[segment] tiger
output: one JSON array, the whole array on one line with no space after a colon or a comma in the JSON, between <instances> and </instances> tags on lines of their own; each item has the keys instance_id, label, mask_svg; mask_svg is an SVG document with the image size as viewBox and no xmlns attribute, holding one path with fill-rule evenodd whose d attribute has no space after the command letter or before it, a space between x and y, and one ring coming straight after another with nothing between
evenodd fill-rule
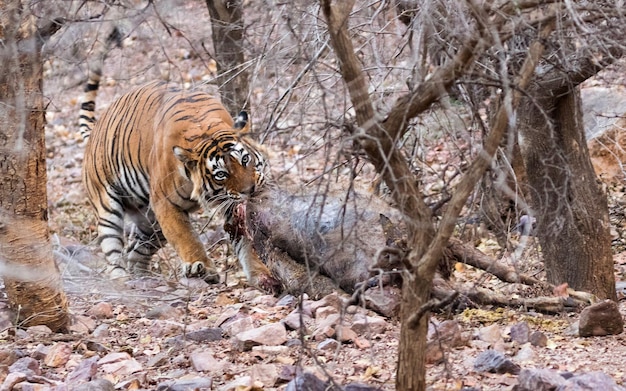
<instances>
[{"instance_id":1,"label":"tiger","mask_svg":"<svg viewBox=\"0 0 626 391\"><path fill-rule=\"evenodd\" d=\"M153 255L169 241L180 258L183 275L190 277L199 277L208 283L219 283L219 275L190 221L190 213L201 209L218 208L227 218L235 206L248 201L262 190L268 175L268 163L261 146L250 138L248 114L243 110L234 120L217 98L200 90L183 90L164 81L156 81L128 91L107 108L96 122L95 103L102 72L97 66L90 74L80 108L79 126L81 134L86 143L83 161L82 177L88 200L96 214L98 240L113 275L125 276L127 272L148 270ZM269 270L255 253L248 253L250 239L245 236L235 244L237 254L249 284L274 292L278 285ZM135 225L135 238L125 249L124 226L125 217Z\"/></svg>"}]
</instances>

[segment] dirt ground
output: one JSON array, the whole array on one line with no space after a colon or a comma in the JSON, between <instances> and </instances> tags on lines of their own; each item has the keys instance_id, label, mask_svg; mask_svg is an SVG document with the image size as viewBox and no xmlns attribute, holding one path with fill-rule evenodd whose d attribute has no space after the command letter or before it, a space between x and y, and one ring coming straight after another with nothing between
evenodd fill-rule
<instances>
[{"instance_id":1,"label":"dirt ground","mask_svg":"<svg viewBox=\"0 0 626 391\"><path fill-rule=\"evenodd\" d=\"M218 219L209 219L210 212L197 216L196 223L209 252L221 269L224 282L213 287L175 277L176 255L169 246L157 254L162 274L130 284L114 284L97 271L103 264L95 239L95 221L81 184L81 167L84 145L77 133L77 103L86 74L84 57L100 28L94 21L63 30L46 49L50 58L46 65L44 90L49 103L47 111L48 193L51 236L64 277L72 313L86 326L67 338L73 350L69 363L59 367L45 366L43 376L63 382L70 371L89 356L125 351L140 363L142 369L129 373L108 373L100 368L99 375L117 384L117 389L152 389L165 380L196 376L212 377L214 389L234 389L233 381L269 369L281 372L297 367L322 375L327 374L341 384L360 382L391 391L394 387L399 325L396 319L386 319L384 332L365 336L367 344L346 343L326 351L318 349L318 341L288 330L288 340L302 340L277 352L238 351L229 337L213 341L189 341L182 345L172 345L167 327L195 330L218 325L230 312L245 313L259 326L283 320L293 308L276 305L276 300L246 286ZM298 47L285 31L290 15L277 6L274 17L286 23L272 28L268 17L252 11L246 18L252 32L247 55L260 60L248 64L254 76L250 98L253 122L269 148L274 178L301 186L317 186L319 177L332 170L336 182L352 169L335 161L337 150L328 147L341 131L331 127L324 110L339 103L341 94L324 95L325 91L342 88L321 72L317 76L328 90L313 92L313 82L299 84L291 95L285 95L305 63L297 62L314 54L298 52L308 47ZM518 309L485 308L457 313L434 315L433 323L455 319L470 342L446 351L443 362L428 365L428 383L431 390L459 390L466 386L482 390L510 390L517 382L515 375L479 373L472 367L476 356L490 347L504 352L524 368L546 368L575 373L601 371L610 375L617 383L626 387L626 374L623 363L626 356L625 336L581 338L571 334L571 325L579 318L577 313L549 315ZM123 22L130 33L122 49L113 51L104 70L105 80L98 99L98 111L130 87L154 79L168 79L193 85L213 80L212 62L204 47L211 48L209 19L204 2L179 0L159 9L159 14L135 12ZM468 267L458 267L451 278L470 287L477 283L504 294L523 296L533 294L528 287L503 283L481 271ZM6 330L0 336L5 349L18 349L27 355L59 342L57 336L32 332L21 339L9 336ZM527 322L532 330L544 333L549 342L544 346L531 346L520 356L521 347L509 340L510 327L517 322ZM459 139L448 143L427 135L423 137L424 148L437 155L432 162L442 167L458 155ZM219 370L198 370L192 360L199 351L210 353L219 363ZM477 240L478 247L489 255L500 254L493 236L487 235ZM535 246L527 252L521 269L540 270ZM372 168L362 163L356 185L366 189L372 178ZM619 204L614 203L612 220L616 237L620 236L622 222ZM95 319L91 312L100 301L111 305L111 313ZM626 257L616 255L616 279L624 279ZM149 312L164 308L176 308L175 316L163 315L157 323ZM487 325L501 334L491 342L480 336ZM612 185L613 200L619 199L625 190ZM315 35L315 28L300 27L302 36ZM262 389L284 389L284 381ZM620 300L620 311L626 316L626 301ZM284 109L282 116L273 122L272 114ZM102 350L84 347L91 343L102 345ZM93 329L107 329L106 333L95 335ZM280 60L294 57L282 68Z\"/></svg>"}]
</instances>

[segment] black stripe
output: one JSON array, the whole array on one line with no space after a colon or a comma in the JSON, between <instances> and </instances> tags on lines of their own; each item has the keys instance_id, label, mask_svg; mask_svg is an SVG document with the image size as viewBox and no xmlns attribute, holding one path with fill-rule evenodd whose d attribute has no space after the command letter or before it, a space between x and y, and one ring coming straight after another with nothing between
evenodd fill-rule
<instances>
[{"instance_id":1,"label":"black stripe","mask_svg":"<svg viewBox=\"0 0 626 391\"><path fill-rule=\"evenodd\" d=\"M107 258L113 254L121 254L122 252L122 251L115 249L113 249L109 251L104 253L105 257L107 257Z\"/></svg>"}]
</instances>

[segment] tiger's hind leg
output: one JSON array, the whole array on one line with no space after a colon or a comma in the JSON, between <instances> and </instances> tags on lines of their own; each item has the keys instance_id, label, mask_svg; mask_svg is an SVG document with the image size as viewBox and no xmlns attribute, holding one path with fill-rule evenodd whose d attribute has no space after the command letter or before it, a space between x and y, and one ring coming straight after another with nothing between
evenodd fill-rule
<instances>
[{"instance_id":1,"label":"tiger's hind leg","mask_svg":"<svg viewBox=\"0 0 626 391\"><path fill-rule=\"evenodd\" d=\"M98 239L103 253L108 264L107 272L111 278L123 278L128 277L126 259L124 256L124 210L122 204L110 197L106 197L102 202L107 201L106 204L101 203L97 205L98 227Z\"/></svg>"},{"instance_id":2,"label":"tiger's hind leg","mask_svg":"<svg viewBox=\"0 0 626 391\"><path fill-rule=\"evenodd\" d=\"M139 274L145 274L151 271L150 262L153 255L166 244L166 240L156 219L152 210L145 207L144 209L130 212L128 214L131 221L135 224L136 230L133 241L129 244L127 257L129 270Z\"/></svg>"}]
</instances>

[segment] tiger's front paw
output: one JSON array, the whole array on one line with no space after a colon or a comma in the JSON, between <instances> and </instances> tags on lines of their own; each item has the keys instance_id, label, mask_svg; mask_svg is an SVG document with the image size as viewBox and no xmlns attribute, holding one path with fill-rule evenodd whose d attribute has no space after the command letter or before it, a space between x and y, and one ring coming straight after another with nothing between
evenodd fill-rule
<instances>
[{"instance_id":1,"label":"tiger's front paw","mask_svg":"<svg viewBox=\"0 0 626 391\"><path fill-rule=\"evenodd\" d=\"M197 261L191 264L185 262L182 266L183 275L187 277L193 277L202 278L206 283L212 284L219 283L220 279L219 275L214 267L207 268L204 263L200 261Z\"/></svg>"}]
</instances>

